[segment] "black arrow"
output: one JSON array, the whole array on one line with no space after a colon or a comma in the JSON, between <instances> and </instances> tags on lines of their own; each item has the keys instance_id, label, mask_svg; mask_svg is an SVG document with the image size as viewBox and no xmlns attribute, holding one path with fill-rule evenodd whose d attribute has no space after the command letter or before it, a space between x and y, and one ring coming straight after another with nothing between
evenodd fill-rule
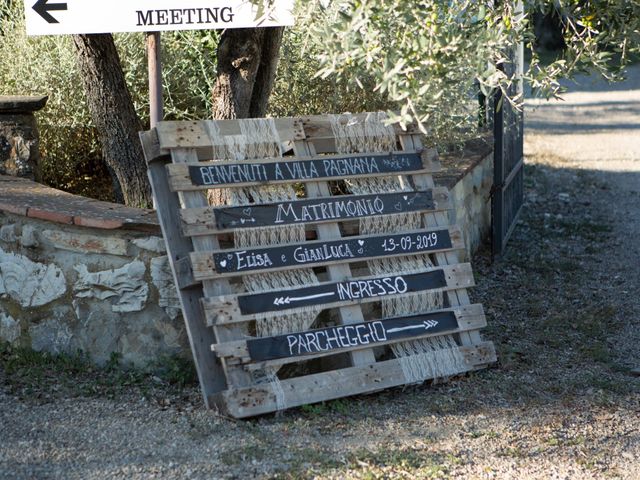
<instances>
[{"instance_id":1,"label":"black arrow","mask_svg":"<svg viewBox=\"0 0 640 480\"><path fill-rule=\"evenodd\" d=\"M59 21L48 13L51 11L67 11L67 3L49 4L48 3L49 0L38 0L34 6L33 4L33 9L45 20L49 23L59 23Z\"/></svg>"}]
</instances>

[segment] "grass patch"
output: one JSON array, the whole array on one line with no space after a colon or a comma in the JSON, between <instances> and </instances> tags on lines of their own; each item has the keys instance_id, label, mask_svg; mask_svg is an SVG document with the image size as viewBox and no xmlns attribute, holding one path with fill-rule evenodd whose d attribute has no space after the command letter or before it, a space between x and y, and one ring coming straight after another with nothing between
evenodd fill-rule
<instances>
[{"instance_id":1,"label":"grass patch","mask_svg":"<svg viewBox=\"0 0 640 480\"><path fill-rule=\"evenodd\" d=\"M114 352L104 366L95 366L84 352L54 354L46 352L38 352L28 348L12 346L0 341L0 368L4 373L4 382L11 393L26 399L51 400L59 397L104 396L111 398L134 386L145 395L161 383L175 391L194 385L197 380L192 362L178 357L163 357L144 368L133 368L123 365L121 355Z\"/></svg>"},{"instance_id":2,"label":"grass patch","mask_svg":"<svg viewBox=\"0 0 640 480\"><path fill-rule=\"evenodd\" d=\"M312 417L315 416L322 416L330 413L334 413L342 415L347 415L352 410L353 402L348 400L340 399L314 404L304 405L300 407L301 411L307 415Z\"/></svg>"},{"instance_id":3,"label":"grass patch","mask_svg":"<svg viewBox=\"0 0 640 480\"><path fill-rule=\"evenodd\" d=\"M261 445L255 444L250 444L240 447L235 447L221 452L219 456L220 462L228 466L235 466L243 464L249 464L262 461L268 458L270 454L269 449Z\"/></svg>"},{"instance_id":4,"label":"grass patch","mask_svg":"<svg viewBox=\"0 0 640 480\"><path fill-rule=\"evenodd\" d=\"M271 478L280 480L309 479L326 476L349 479L449 479L452 467L465 463L460 456L451 453L430 451L424 448L402 447L380 448L375 450L361 449L348 453L343 457L339 457L335 453L319 449L301 449L296 451L286 470L275 474Z\"/></svg>"}]
</instances>

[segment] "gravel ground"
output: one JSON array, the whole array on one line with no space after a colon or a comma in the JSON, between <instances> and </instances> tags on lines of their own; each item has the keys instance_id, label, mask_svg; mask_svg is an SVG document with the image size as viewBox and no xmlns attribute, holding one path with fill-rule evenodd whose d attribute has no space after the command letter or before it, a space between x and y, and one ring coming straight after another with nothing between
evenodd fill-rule
<instances>
[{"instance_id":1,"label":"gravel ground","mask_svg":"<svg viewBox=\"0 0 640 480\"><path fill-rule=\"evenodd\" d=\"M490 325L483 333L496 344L500 361L494 367L440 384L406 388L294 410L249 421L233 421L201 409L196 386L177 389L153 379L111 389L92 387L96 380L91 372L67 373L31 378L26 372L8 375L0 367L0 479L349 478L486 478L541 479L640 478L640 380L632 371L640 365L639 251L640 223L640 69L634 68L631 82L607 92L598 84L581 86L562 103L544 104L528 111L526 142L526 208L505 257L491 265L484 250L473 260L478 283L471 299L484 303Z\"/></svg>"}]
</instances>

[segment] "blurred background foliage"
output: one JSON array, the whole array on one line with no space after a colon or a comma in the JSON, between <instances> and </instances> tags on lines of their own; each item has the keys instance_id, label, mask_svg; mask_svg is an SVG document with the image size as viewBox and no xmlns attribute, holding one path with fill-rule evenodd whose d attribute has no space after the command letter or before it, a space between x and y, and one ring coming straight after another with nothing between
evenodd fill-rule
<instances>
[{"instance_id":1,"label":"blurred background foliage","mask_svg":"<svg viewBox=\"0 0 640 480\"><path fill-rule=\"evenodd\" d=\"M537 94L549 97L562 93L558 80L579 71L594 69L613 79L638 47L640 8L639 1L525 0L526 17L521 20L513 8L514 2L500 2L494 10L475 0L430 0L408 1L327 0L299 3L298 24L285 32L276 82L270 102L270 116L286 116L343 112L395 110L395 120L404 123L417 120L429 128L433 141L442 144L459 141L475 133L478 120L478 93L490 95L496 88L506 90L513 81L498 68L516 44L524 41L528 62L525 79ZM82 195L111 200L111 180L100 156L100 148L86 103L70 36L26 37L23 0L0 0L0 95L49 95L48 105L39 115L42 160L37 179L51 186ZM199 119L210 117L212 87L216 77L216 50L220 32L212 31L163 32L165 111L167 119ZM148 124L148 86L144 34L115 34L115 39L135 106L144 124ZM559 54L542 56L539 39L551 30L554 46L563 48Z\"/></svg>"},{"instance_id":2,"label":"blurred background foliage","mask_svg":"<svg viewBox=\"0 0 640 480\"><path fill-rule=\"evenodd\" d=\"M519 48L524 48L528 62L522 78L534 94L548 98L559 96L563 90L559 81L581 72L597 72L612 80L619 78L621 70L640 46L640 2L613 0L525 0L521 1L435 0L329 0L306 3L300 24L308 34L311 43L317 46L321 65L320 76L340 79L355 87L364 75L373 84L374 90L386 95L398 108L392 119L401 124L418 122L437 144L460 140L465 133L472 132L477 119L477 94L489 96L498 89L517 107L522 103L522 97L514 94L513 84L520 81L506 66ZM554 44L562 49L557 55L541 57L542 43ZM550 28L553 33L540 41Z\"/></svg>"},{"instance_id":3,"label":"blurred background foliage","mask_svg":"<svg viewBox=\"0 0 640 480\"><path fill-rule=\"evenodd\" d=\"M99 143L86 102L70 36L26 37L23 0L14 0L9 3L0 3L0 95L49 95L49 100L46 108L37 114L41 137L41 163L37 180L59 189L104 200L112 200L111 179L101 157ZM391 107L383 97L369 89L355 89L348 82L315 78L319 65L313 48L307 48L307 39L302 29L293 28L285 32L278 76L270 104L270 116L286 116L332 112L375 110ZM162 33L165 118L175 120L210 118L212 89L216 76L216 50L219 38L218 31L183 31ZM148 126L148 81L144 34L114 34L126 79L137 111L144 124Z\"/></svg>"}]
</instances>

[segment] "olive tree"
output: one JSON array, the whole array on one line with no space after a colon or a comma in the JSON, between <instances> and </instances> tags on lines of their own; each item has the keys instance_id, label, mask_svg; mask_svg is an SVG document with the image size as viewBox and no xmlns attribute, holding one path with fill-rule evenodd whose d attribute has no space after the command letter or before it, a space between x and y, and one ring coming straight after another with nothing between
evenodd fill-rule
<instances>
[{"instance_id":1,"label":"olive tree","mask_svg":"<svg viewBox=\"0 0 640 480\"><path fill-rule=\"evenodd\" d=\"M525 0L519 10L514 1L486 2L475 0L422 0L410 2L402 0L326 0L308 4L304 17L311 45L322 45L320 76L341 78L357 85L364 76L374 79L374 89L398 107L390 116L392 121L403 125L415 121L426 131L427 126L440 139L450 138L452 133L468 131L477 122L477 111L473 101L478 93L489 95L497 89L514 91L508 87L519 79L500 68L509 60L514 48L523 43L528 52L529 64L523 78L538 96L557 97L562 91L558 80L583 70L594 70L612 79L618 78L621 69L638 50L640 30L640 3L614 0L536 0ZM553 8L561 20L566 48L559 58L543 64L535 47L534 24L528 20L534 12L549 13ZM522 99L511 95L507 99L518 106Z\"/></svg>"}]
</instances>

